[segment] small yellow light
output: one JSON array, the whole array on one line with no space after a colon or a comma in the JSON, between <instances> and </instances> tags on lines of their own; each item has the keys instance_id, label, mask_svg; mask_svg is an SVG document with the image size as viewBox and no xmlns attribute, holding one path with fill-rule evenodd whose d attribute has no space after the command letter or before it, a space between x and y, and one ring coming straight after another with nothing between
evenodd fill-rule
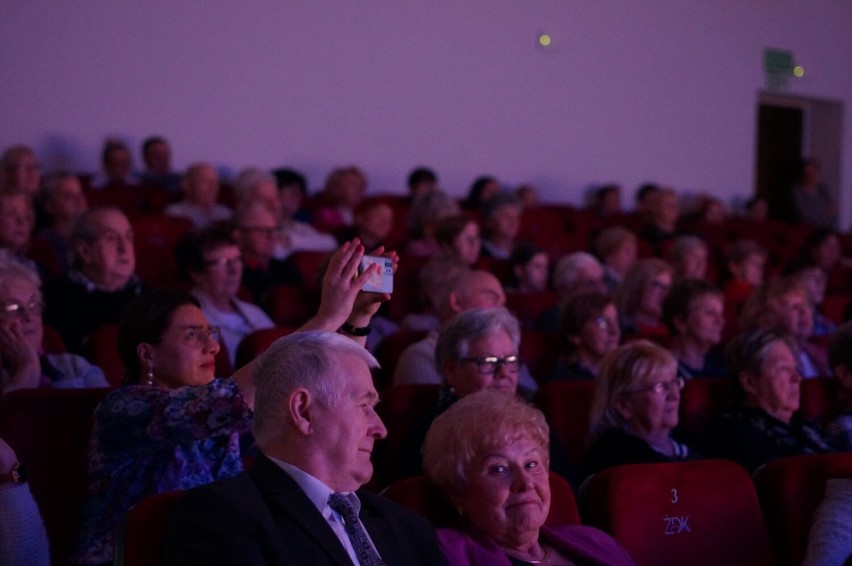
<instances>
[{"instance_id":1,"label":"small yellow light","mask_svg":"<svg viewBox=\"0 0 852 566\"><path fill-rule=\"evenodd\" d=\"M542 47L546 47L550 45L551 43L551 37L547 34L541 34L539 37L539 43Z\"/></svg>"},{"instance_id":2,"label":"small yellow light","mask_svg":"<svg viewBox=\"0 0 852 566\"><path fill-rule=\"evenodd\" d=\"M793 70L793 74L797 77L803 77L804 75L804 68L800 66L796 66Z\"/></svg>"}]
</instances>

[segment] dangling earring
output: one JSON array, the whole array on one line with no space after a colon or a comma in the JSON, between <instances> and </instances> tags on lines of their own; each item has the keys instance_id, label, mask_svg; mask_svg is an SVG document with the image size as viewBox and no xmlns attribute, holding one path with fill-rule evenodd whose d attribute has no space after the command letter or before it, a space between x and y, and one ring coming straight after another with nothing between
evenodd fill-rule
<instances>
[{"instance_id":1,"label":"dangling earring","mask_svg":"<svg viewBox=\"0 0 852 566\"><path fill-rule=\"evenodd\" d=\"M153 371L153 367L151 366L148 368L146 385L151 386L153 385L154 376Z\"/></svg>"}]
</instances>

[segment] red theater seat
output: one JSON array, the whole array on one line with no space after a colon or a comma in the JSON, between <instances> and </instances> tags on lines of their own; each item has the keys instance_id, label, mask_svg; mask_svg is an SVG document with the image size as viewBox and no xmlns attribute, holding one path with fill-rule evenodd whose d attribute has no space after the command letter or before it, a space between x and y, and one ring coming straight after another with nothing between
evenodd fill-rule
<instances>
[{"instance_id":1,"label":"red theater seat","mask_svg":"<svg viewBox=\"0 0 852 566\"><path fill-rule=\"evenodd\" d=\"M727 378L721 378L715 379L692 379L687 381L681 394L680 411L680 424L699 438L703 436L712 420L725 412L731 401L732 384Z\"/></svg>"},{"instance_id":2,"label":"red theater seat","mask_svg":"<svg viewBox=\"0 0 852 566\"><path fill-rule=\"evenodd\" d=\"M750 476L743 468L732 462L721 460L655 464L625 465L608 469L591 476L587 491L590 523L609 533L620 542L639 565L684 564L692 566L757 566L773 564L768 537L757 496Z\"/></svg>"},{"instance_id":3,"label":"red theater seat","mask_svg":"<svg viewBox=\"0 0 852 566\"><path fill-rule=\"evenodd\" d=\"M852 478L852 453L798 456L777 459L755 472L755 479L779 566L801 565L807 546L807 538L814 512L824 496L826 481L832 478Z\"/></svg>"},{"instance_id":4,"label":"red theater seat","mask_svg":"<svg viewBox=\"0 0 852 566\"><path fill-rule=\"evenodd\" d=\"M828 424L834 416L843 410L846 398L843 394L843 389L838 380L831 377L821 377L802 380L800 387L801 391L800 412L808 420L824 425Z\"/></svg>"},{"instance_id":5,"label":"red theater seat","mask_svg":"<svg viewBox=\"0 0 852 566\"><path fill-rule=\"evenodd\" d=\"M163 564L163 547L166 519L170 510L175 502L182 496L183 492L178 491L157 494L146 498L134 505L128 512L125 520L124 529L119 538L116 549L116 565L125 566L158 566Z\"/></svg>"},{"instance_id":6,"label":"red theater seat","mask_svg":"<svg viewBox=\"0 0 852 566\"><path fill-rule=\"evenodd\" d=\"M294 327L274 327L274 328L258 330L253 332L245 337L239 344L236 355L236 369L240 368L246 365L258 356L267 350L272 343L279 338L292 333L297 329Z\"/></svg>"},{"instance_id":7,"label":"red theater seat","mask_svg":"<svg viewBox=\"0 0 852 566\"><path fill-rule=\"evenodd\" d=\"M544 385L536 392L535 403L541 409L556 437L561 443L571 461L578 466L582 464L585 454L586 439L588 434L590 410L595 387L594 381L556 381Z\"/></svg>"}]
</instances>

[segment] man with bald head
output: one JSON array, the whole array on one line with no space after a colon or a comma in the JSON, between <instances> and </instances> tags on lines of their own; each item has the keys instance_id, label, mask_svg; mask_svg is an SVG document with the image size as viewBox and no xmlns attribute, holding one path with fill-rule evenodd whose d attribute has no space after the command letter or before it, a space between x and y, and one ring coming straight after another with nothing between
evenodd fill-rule
<instances>
[{"instance_id":1,"label":"man with bald head","mask_svg":"<svg viewBox=\"0 0 852 566\"><path fill-rule=\"evenodd\" d=\"M203 228L214 222L229 220L233 214L231 209L217 202L219 194L219 175L212 165L205 163L195 163L188 168L182 185L185 196L184 200L170 205L163 211L166 215L184 217L192 221L196 228Z\"/></svg>"},{"instance_id":2,"label":"man with bald head","mask_svg":"<svg viewBox=\"0 0 852 566\"><path fill-rule=\"evenodd\" d=\"M175 504L166 523L164 552L165 564L304 565L446 565L428 521L379 496L359 490L373 475L371 456L376 442L388 434L374 407L379 399L369 370L378 363L363 347L341 334L322 331L297 332L275 342L257 363L253 434L262 454L251 470L237 477L190 490Z\"/></svg>"}]
</instances>

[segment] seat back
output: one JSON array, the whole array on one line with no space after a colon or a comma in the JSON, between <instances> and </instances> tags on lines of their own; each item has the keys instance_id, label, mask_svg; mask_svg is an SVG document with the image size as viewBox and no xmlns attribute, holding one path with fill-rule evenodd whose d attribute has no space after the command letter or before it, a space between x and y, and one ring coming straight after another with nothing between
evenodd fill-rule
<instances>
[{"instance_id":1,"label":"seat back","mask_svg":"<svg viewBox=\"0 0 852 566\"><path fill-rule=\"evenodd\" d=\"M268 312L276 325L299 327L309 320L317 310L318 304L315 296L309 293L300 285L278 285L271 288L268 294L267 301Z\"/></svg>"},{"instance_id":2,"label":"seat back","mask_svg":"<svg viewBox=\"0 0 852 566\"><path fill-rule=\"evenodd\" d=\"M136 216L132 218L136 256L136 271L140 278L150 287L164 287L174 284L177 278L177 270L175 254L175 248L178 242L193 226L192 222L185 218L158 214Z\"/></svg>"},{"instance_id":3,"label":"seat back","mask_svg":"<svg viewBox=\"0 0 852 566\"><path fill-rule=\"evenodd\" d=\"M437 528L454 526L458 522L459 514L449 500L431 480L425 476L417 476L395 482L382 492L382 495L426 518ZM575 525L580 523L580 517L576 500L572 488L564 478L551 471L550 475L551 499L550 509L545 524L549 526Z\"/></svg>"},{"instance_id":4,"label":"seat back","mask_svg":"<svg viewBox=\"0 0 852 566\"><path fill-rule=\"evenodd\" d=\"M88 451L95 409L110 388L72 389L38 388L18 390L5 394L0 402L0 436L10 444L21 462L27 466L31 491L40 509L51 545L51 553L55 563L65 563L73 547L78 530L81 510L86 496Z\"/></svg>"},{"instance_id":5,"label":"seat back","mask_svg":"<svg viewBox=\"0 0 852 566\"><path fill-rule=\"evenodd\" d=\"M271 344L280 337L290 334L296 330L294 327L281 327L277 326L272 328L257 330L246 336L239 344L236 355L236 369L240 368L246 365L268 349Z\"/></svg>"},{"instance_id":6,"label":"seat back","mask_svg":"<svg viewBox=\"0 0 852 566\"><path fill-rule=\"evenodd\" d=\"M521 333L520 354L521 359L527 366L534 379L540 383L544 382L555 366L560 352L560 338L557 332L544 332L528 329L522 329Z\"/></svg>"},{"instance_id":7,"label":"seat back","mask_svg":"<svg viewBox=\"0 0 852 566\"><path fill-rule=\"evenodd\" d=\"M808 420L825 425L844 408L847 398L844 390L837 379L828 377L819 377L802 380L800 385L801 391L800 413Z\"/></svg>"},{"instance_id":8,"label":"seat back","mask_svg":"<svg viewBox=\"0 0 852 566\"><path fill-rule=\"evenodd\" d=\"M421 331L399 330L387 336L376 346L375 356L380 365L380 369L375 372L375 381L377 390L382 391L392 386L393 382L393 375L399 359L404 350L411 345L426 336L427 332Z\"/></svg>"},{"instance_id":9,"label":"seat back","mask_svg":"<svg viewBox=\"0 0 852 566\"><path fill-rule=\"evenodd\" d=\"M639 565L671 564L745 566L772 564L772 555L760 507L751 478L744 468L725 459L692 462L626 465L607 469L592 476L587 487L589 521L618 540Z\"/></svg>"},{"instance_id":10,"label":"seat back","mask_svg":"<svg viewBox=\"0 0 852 566\"><path fill-rule=\"evenodd\" d=\"M778 565L801 565L807 546L807 537L815 510L824 496L826 481L832 478L852 478L852 453L796 456L777 459L756 472L755 479Z\"/></svg>"},{"instance_id":11,"label":"seat back","mask_svg":"<svg viewBox=\"0 0 852 566\"><path fill-rule=\"evenodd\" d=\"M123 530L117 543L115 565L120 566L158 566L163 564L163 546L165 530L165 524L168 514L175 502L179 500L184 492L177 491L162 493L150 496L140 501L130 508L126 516Z\"/></svg>"},{"instance_id":12,"label":"seat back","mask_svg":"<svg viewBox=\"0 0 852 566\"><path fill-rule=\"evenodd\" d=\"M390 388L380 393L381 401L376 407L376 411L384 423L388 433L386 438L376 443L373 454L374 469L373 484L378 487L384 487L399 478L399 457L403 442L408 439L416 425L425 419L429 413L437 404L440 386L429 384L407 384Z\"/></svg>"},{"instance_id":13,"label":"seat back","mask_svg":"<svg viewBox=\"0 0 852 566\"><path fill-rule=\"evenodd\" d=\"M108 382L113 386L118 386L122 384L125 368L118 349L118 324L105 324L92 331L86 338L83 345L83 355L92 363L102 369Z\"/></svg>"},{"instance_id":14,"label":"seat back","mask_svg":"<svg viewBox=\"0 0 852 566\"><path fill-rule=\"evenodd\" d=\"M585 449L589 426L590 410L595 387L594 381L557 381L546 384L539 389L535 397L535 403L542 411L555 436L559 441L572 462L578 466L582 464L585 454Z\"/></svg>"},{"instance_id":15,"label":"seat back","mask_svg":"<svg viewBox=\"0 0 852 566\"><path fill-rule=\"evenodd\" d=\"M687 381L681 394L680 411L680 424L699 438L703 436L712 420L722 414L731 402L732 386L730 380L723 378L716 379L692 379Z\"/></svg>"}]
</instances>

